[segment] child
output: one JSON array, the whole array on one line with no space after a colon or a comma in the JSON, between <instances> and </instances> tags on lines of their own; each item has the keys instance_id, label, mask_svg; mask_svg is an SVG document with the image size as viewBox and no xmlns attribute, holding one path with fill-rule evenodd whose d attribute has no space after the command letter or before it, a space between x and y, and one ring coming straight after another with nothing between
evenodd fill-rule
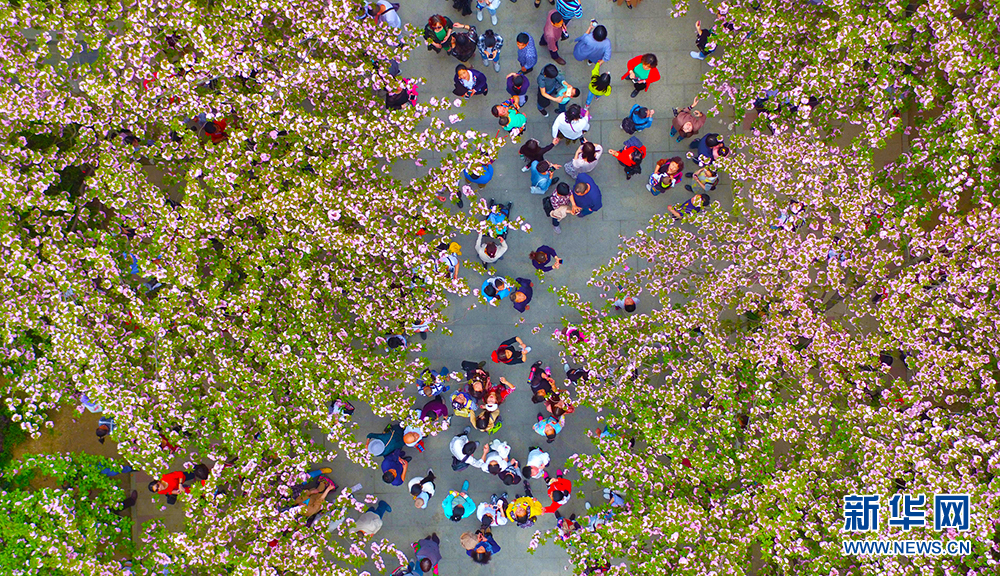
<instances>
[{"instance_id":1,"label":"child","mask_svg":"<svg viewBox=\"0 0 1000 576\"><path fill-rule=\"evenodd\" d=\"M636 132L641 131L651 126L653 120L652 117L655 111L636 104L632 106L627 117L623 119L621 126L624 131L629 134L633 134Z\"/></svg>"},{"instance_id":2,"label":"child","mask_svg":"<svg viewBox=\"0 0 1000 576\"><path fill-rule=\"evenodd\" d=\"M610 74L606 72L602 73L600 71L601 62L597 62L592 70L589 86L589 92L585 104L585 109L589 109L590 104L595 100L603 96L609 95L611 91L611 78Z\"/></svg>"},{"instance_id":3,"label":"child","mask_svg":"<svg viewBox=\"0 0 1000 576\"><path fill-rule=\"evenodd\" d=\"M497 21L496 12L501 3L502 0L477 0L477 20L481 22L483 19L482 13L484 9L488 10L491 16L491 21L494 26L497 25L498 19Z\"/></svg>"},{"instance_id":4,"label":"child","mask_svg":"<svg viewBox=\"0 0 1000 576\"><path fill-rule=\"evenodd\" d=\"M633 136L623 143L623 147L621 151L609 150L610 154L618 159L619 163L624 167L625 171L626 179L630 180L633 175L641 173L641 162L645 157L646 153L646 149L639 139Z\"/></svg>"},{"instance_id":5,"label":"child","mask_svg":"<svg viewBox=\"0 0 1000 576\"><path fill-rule=\"evenodd\" d=\"M500 69L499 58L501 49L503 44L503 37L491 30L486 30L478 39L477 45L481 56L483 60L483 65L488 67L491 61L495 71L499 73ZM497 20L494 15L493 20ZM498 4L500 0L496 0Z\"/></svg>"},{"instance_id":6,"label":"child","mask_svg":"<svg viewBox=\"0 0 1000 576\"><path fill-rule=\"evenodd\" d=\"M657 162L656 167L646 187L655 196L667 191L682 180L683 168L683 160L679 157L674 157L670 159L662 159Z\"/></svg>"},{"instance_id":7,"label":"child","mask_svg":"<svg viewBox=\"0 0 1000 576\"><path fill-rule=\"evenodd\" d=\"M499 124L510 134L513 142L522 132L526 123L526 117L519 112L519 106L517 102L517 96L512 96L511 98L498 105L493 106L491 110L492 115L499 119Z\"/></svg>"},{"instance_id":8,"label":"child","mask_svg":"<svg viewBox=\"0 0 1000 576\"><path fill-rule=\"evenodd\" d=\"M507 75L506 79L507 93L513 97L517 97L517 104L518 108L525 105L527 98L526 96L530 83L523 73L519 72L515 72Z\"/></svg>"}]
</instances>

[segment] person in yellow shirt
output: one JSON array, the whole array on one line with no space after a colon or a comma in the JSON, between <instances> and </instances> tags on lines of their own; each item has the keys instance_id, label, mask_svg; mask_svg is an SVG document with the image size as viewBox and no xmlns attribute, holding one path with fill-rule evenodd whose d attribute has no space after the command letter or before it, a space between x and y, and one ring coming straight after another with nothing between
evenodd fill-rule
<instances>
[{"instance_id":1,"label":"person in yellow shirt","mask_svg":"<svg viewBox=\"0 0 1000 576\"><path fill-rule=\"evenodd\" d=\"M597 62L592 70L591 77L589 84L589 93L586 100L584 109L588 109L592 102L600 97L609 95L611 91L611 83L612 79L610 74L606 72L602 73L600 71L601 62Z\"/></svg>"},{"instance_id":2,"label":"person in yellow shirt","mask_svg":"<svg viewBox=\"0 0 1000 576\"><path fill-rule=\"evenodd\" d=\"M523 483L525 490L525 495L517 498L507 506L506 513L507 518L521 527L528 527L534 524L534 522L543 512L543 507L541 503L533 497L527 479Z\"/></svg>"}]
</instances>

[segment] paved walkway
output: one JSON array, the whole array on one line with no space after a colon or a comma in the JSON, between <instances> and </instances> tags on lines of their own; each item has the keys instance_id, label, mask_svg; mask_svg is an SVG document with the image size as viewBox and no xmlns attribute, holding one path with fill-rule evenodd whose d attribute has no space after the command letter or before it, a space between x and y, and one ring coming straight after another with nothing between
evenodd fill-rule
<instances>
[{"instance_id":1,"label":"paved walkway","mask_svg":"<svg viewBox=\"0 0 1000 576\"><path fill-rule=\"evenodd\" d=\"M548 273L544 285L536 281L534 298L521 326L516 326L521 316L506 302L495 308L480 305L469 311L476 298L455 298L447 311L453 336L430 335L426 343L432 366L459 370L461 360L485 360L500 341L518 334L532 349L528 361L541 360L550 365L557 380L564 378L558 351L550 337L564 315L573 318L572 312L558 307L548 285L565 286L595 301L601 293L587 286L592 270L606 263L616 253L619 235L630 235L645 227L651 215L664 212L666 205L685 201L692 195L681 187L655 198L644 187L655 160L684 154L688 146L669 137L671 108L687 106L700 90L701 76L708 66L691 58L695 19L712 22L711 14L697 9L684 19L671 19L669 2L648 0L633 10L604 1L584 1L584 17L569 23L571 39L560 44L560 53L568 64L559 67L568 81L586 96L591 66L572 59L572 39L584 33L591 17L607 27L614 51L611 62L603 67L615 78L612 94L595 102L589 110L594 117L588 139L608 149L619 148L627 136L619 126L634 102L657 110L653 127L638 134L648 149L644 175L626 181L617 160L606 154L592 175L603 192L603 210L585 218L568 217L562 224L563 233L556 236L541 207L541 197L528 194L528 175L522 172L516 145L507 144L494 164L495 176L477 195L513 204L512 214L526 218L533 225L532 233L510 232L508 254L496 266L498 274L510 277L535 277L527 253L546 243L565 259L561 269ZM499 479L478 471L452 472L446 442L465 425L456 423L450 432L425 441L428 451L414 455L410 474L422 475L429 466L436 470L438 493L427 510L415 510L405 489L385 486L378 473L337 464L334 476L341 484L363 483L363 492L378 494L394 507L379 535L392 539L404 552L410 543L436 530L442 540L441 574L561 574L570 562L561 548L551 545L540 547L533 556L524 551L535 530L508 525L494 531L502 552L486 567L471 562L458 542L459 533L479 526L473 516L456 525L445 517L439 504L449 489L460 489L463 478L471 480L470 494L478 503L505 489ZM421 29L430 15L439 13L461 23L475 25L480 33L490 28L504 37L500 73L483 66L478 54L470 61L489 78L489 95L470 99L460 110L465 119L454 126L494 134L499 127L489 108L507 98L503 77L517 69L515 37L523 30L538 40L549 6L546 1L536 10L530 0L504 1L498 11L498 26L492 26L487 12L479 23L473 14L462 18L448 1L405 1L399 11L404 22ZM529 447L543 440L531 430L539 406L531 404L527 384L528 364L504 368L490 362L493 379L503 376L519 387L502 406L504 426L497 436L512 444L513 456L523 461ZM452 80L457 59L418 47L401 67L404 77L423 77L428 83L419 88L421 101L434 96L454 99ZM598 426L593 410L577 410L554 444L541 446L552 455L552 470L574 453L594 450L585 432ZM637 98L630 99L631 85L620 79L628 59L645 51L657 54L663 79ZM535 109L535 77L550 60L546 50L539 47L539 63L529 78L532 85L524 110L529 120L524 139L535 137L544 145L551 141L552 112L545 119ZM474 263L461 271L473 288L482 284L472 237L460 240L463 257ZM386 424L359 409L354 419L367 431L379 431ZM393 174L407 179L426 172L411 161L396 163ZM577 147L560 144L546 157L560 164L572 158ZM727 210L733 203L727 179L711 197ZM587 484L581 492L596 505L601 501L600 491ZM729 133L716 119L710 119L702 132ZM583 513L584 499L574 499L563 511ZM535 527L545 530L554 526L554 518L547 514ZM532 488L548 504L541 481L534 481ZM653 304L648 297L640 302L639 311L648 310ZM472 433L473 440L486 441L486 434ZM544 328L533 336L530 330L541 323ZM575 492L577 476L570 472Z\"/></svg>"}]
</instances>

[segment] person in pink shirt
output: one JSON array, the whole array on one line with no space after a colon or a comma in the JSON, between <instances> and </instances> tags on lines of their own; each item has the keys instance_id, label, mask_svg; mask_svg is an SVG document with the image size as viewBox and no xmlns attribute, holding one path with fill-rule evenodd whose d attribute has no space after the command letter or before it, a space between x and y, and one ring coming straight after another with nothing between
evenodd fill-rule
<instances>
[{"instance_id":1,"label":"person in pink shirt","mask_svg":"<svg viewBox=\"0 0 1000 576\"><path fill-rule=\"evenodd\" d=\"M542 35L539 44L546 47L549 51L551 58L560 65L565 65L566 61L558 54L558 42L562 39L568 36L566 22L555 8L548 13Z\"/></svg>"}]
</instances>

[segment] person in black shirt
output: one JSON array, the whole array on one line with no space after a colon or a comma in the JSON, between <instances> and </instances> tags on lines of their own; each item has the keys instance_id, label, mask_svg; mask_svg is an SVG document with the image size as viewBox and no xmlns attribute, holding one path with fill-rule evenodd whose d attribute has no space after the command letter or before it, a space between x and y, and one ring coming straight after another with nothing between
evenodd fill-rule
<instances>
[{"instance_id":1,"label":"person in black shirt","mask_svg":"<svg viewBox=\"0 0 1000 576\"><path fill-rule=\"evenodd\" d=\"M696 35L696 46L699 51L691 51L690 56L696 59L703 60L714 51L717 43L709 41L710 37L715 35L713 29L702 29L700 19L695 23Z\"/></svg>"}]
</instances>

